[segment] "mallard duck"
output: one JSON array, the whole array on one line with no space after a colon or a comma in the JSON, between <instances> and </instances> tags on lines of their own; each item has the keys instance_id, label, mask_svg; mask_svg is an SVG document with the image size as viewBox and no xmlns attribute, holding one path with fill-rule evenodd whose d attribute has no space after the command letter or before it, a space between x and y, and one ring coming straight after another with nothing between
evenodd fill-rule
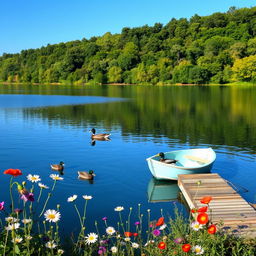
<instances>
[{"instance_id":1,"label":"mallard duck","mask_svg":"<svg viewBox=\"0 0 256 256\"><path fill-rule=\"evenodd\" d=\"M78 178L86 180L93 180L94 178L94 176L96 176L93 170L88 171L90 172L82 171L78 171Z\"/></svg>"},{"instance_id":2,"label":"mallard duck","mask_svg":"<svg viewBox=\"0 0 256 256\"><path fill-rule=\"evenodd\" d=\"M161 152L157 155L161 158L160 159L159 161L167 164L173 164L174 162L174 164L178 161L174 159L165 159L165 156L163 152Z\"/></svg>"},{"instance_id":3,"label":"mallard duck","mask_svg":"<svg viewBox=\"0 0 256 256\"><path fill-rule=\"evenodd\" d=\"M100 134L96 134L95 135L96 131L93 127L90 132L92 133L91 138L94 140L109 140L109 138L111 134L105 133Z\"/></svg>"},{"instance_id":4,"label":"mallard duck","mask_svg":"<svg viewBox=\"0 0 256 256\"><path fill-rule=\"evenodd\" d=\"M64 167L64 165L65 165L63 161L59 161L61 162L58 164L52 164L50 165L52 170L59 171L63 171Z\"/></svg>"}]
</instances>

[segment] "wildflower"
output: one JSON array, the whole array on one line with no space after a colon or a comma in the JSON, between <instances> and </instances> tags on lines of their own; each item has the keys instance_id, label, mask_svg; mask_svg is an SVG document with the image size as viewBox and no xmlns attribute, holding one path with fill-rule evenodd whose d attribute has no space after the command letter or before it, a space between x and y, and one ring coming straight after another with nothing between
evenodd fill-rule
<instances>
[{"instance_id":1,"label":"wildflower","mask_svg":"<svg viewBox=\"0 0 256 256\"><path fill-rule=\"evenodd\" d=\"M57 246L57 245L54 241L53 239L52 241L48 241L45 245L47 248L52 249L56 248Z\"/></svg>"},{"instance_id":2,"label":"wildflower","mask_svg":"<svg viewBox=\"0 0 256 256\"><path fill-rule=\"evenodd\" d=\"M199 201L203 204L209 204L212 199L212 197L210 196L205 196L207 197L204 197Z\"/></svg>"},{"instance_id":3,"label":"wildflower","mask_svg":"<svg viewBox=\"0 0 256 256\"><path fill-rule=\"evenodd\" d=\"M64 254L64 250L60 249L57 250L57 255L61 255Z\"/></svg>"},{"instance_id":4,"label":"wildflower","mask_svg":"<svg viewBox=\"0 0 256 256\"><path fill-rule=\"evenodd\" d=\"M67 201L70 202L72 202L76 200L77 199L77 195L72 195L74 196L68 197Z\"/></svg>"},{"instance_id":5,"label":"wildflower","mask_svg":"<svg viewBox=\"0 0 256 256\"><path fill-rule=\"evenodd\" d=\"M190 224L192 225L190 225L193 230L197 231L203 227L198 221L195 221Z\"/></svg>"},{"instance_id":6,"label":"wildflower","mask_svg":"<svg viewBox=\"0 0 256 256\"><path fill-rule=\"evenodd\" d=\"M16 243L21 243L23 239L22 237L18 236L17 236L11 240L13 241L11 242Z\"/></svg>"},{"instance_id":7,"label":"wildflower","mask_svg":"<svg viewBox=\"0 0 256 256\"><path fill-rule=\"evenodd\" d=\"M21 193L21 198L20 196L21 200L23 200L25 202L29 201L33 202L34 200L34 194L28 191L24 188L20 190L19 191L20 195Z\"/></svg>"},{"instance_id":8,"label":"wildflower","mask_svg":"<svg viewBox=\"0 0 256 256\"><path fill-rule=\"evenodd\" d=\"M19 219L9 216L10 217L6 217L5 220L10 223L15 223L19 221Z\"/></svg>"},{"instance_id":9,"label":"wildflower","mask_svg":"<svg viewBox=\"0 0 256 256\"><path fill-rule=\"evenodd\" d=\"M148 246L150 244L154 244L155 241L154 240L150 240L144 245L145 247Z\"/></svg>"},{"instance_id":10,"label":"wildflower","mask_svg":"<svg viewBox=\"0 0 256 256\"><path fill-rule=\"evenodd\" d=\"M106 248L102 246L100 246L98 252L99 255L104 254L106 252Z\"/></svg>"},{"instance_id":11,"label":"wildflower","mask_svg":"<svg viewBox=\"0 0 256 256\"><path fill-rule=\"evenodd\" d=\"M193 252L195 252L196 255L200 255L204 253L204 250L201 246L197 245L192 248Z\"/></svg>"},{"instance_id":12,"label":"wildflower","mask_svg":"<svg viewBox=\"0 0 256 256\"><path fill-rule=\"evenodd\" d=\"M113 210L120 212L124 210L124 207L120 206L117 207Z\"/></svg>"},{"instance_id":13,"label":"wildflower","mask_svg":"<svg viewBox=\"0 0 256 256\"><path fill-rule=\"evenodd\" d=\"M100 240L100 244L108 244L109 240Z\"/></svg>"},{"instance_id":14,"label":"wildflower","mask_svg":"<svg viewBox=\"0 0 256 256\"><path fill-rule=\"evenodd\" d=\"M51 209L47 210L44 214L44 215L47 221L52 222L56 222L60 220L61 214L55 210L52 210Z\"/></svg>"},{"instance_id":15,"label":"wildflower","mask_svg":"<svg viewBox=\"0 0 256 256\"><path fill-rule=\"evenodd\" d=\"M154 229L156 230L152 230L154 231L152 232L154 236L159 236L161 233L161 231L157 229Z\"/></svg>"},{"instance_id":16,"label":"wildflower","mask_svg":"<svg viewBox=\"0 0 256 256\"><path fill-rule=\"evenodd\" d=\"M158 248L162 250L166 248L166 246L165 242L161 242L158 244Z\"/></svg>"},{"instance_id":17,"label":"wildflower","mask_svg":"<svg viewBox=\"0 0 256 256\"><path fill-rule=\"evenodd\" d=\"M125 237L130 237L134 234L132 232L124 232Z\"/></svg>"},{"instance_id":18,"label":"wildflower","mask_svg":"<svg viewBox=\"0 0 256 256\"><path fill-rule=\"evenodd\" d=\"M139 244L137 243L132 243L132 247L136 249L139 248Z\"/></svg>"},{"instance_id":19,"label":"wildflower","mask_svg":"<svg viewBox=\"0 0 256 256\"><path fill-rule=\"evenodd\" d=\"M133 236L136 237L138 236L138 233L133 233Z\"/></svg>"},{"instance_id":20,"label":"wildflower","mask_svg":"<svg viewBox=\"0 0 256 256\"><path fill-rule=\"evenodd\" d=\"M208 208L207 206L203 207L202 207L198 209L195 208L190 211L193 213L195 213L200 212L198 213L203 212L207 212Z\"/></svg>"},{"instance_id":21,"label":"wildflower","mask_svg":"<svg viewBox=\"0 0 256 256\"><path fill-rule=\"evenodd\" d=\"M103 217L102 220L105 221L107 220L107 217Z\"/></svg>"},{"instance_id":22,"label":"wildflower","mask_svg":"<svg viewBox=\"0 0 256 256\"><path fill-rule=\"evenodd\" d=\"M165 223L159 227L159 230L164 230L167 226Z\"/></svg>"},{"instance_id":23,"label":"wildflower","mask_svg":"<svg viewBox=\"0 0 256 256\"><path fill-rule=\"evenodd\" d=\"M180 237L175 239L174 238L174 243L179 244L183 242L184 240L184 239Z\"/></svg>"},{"instance_id":24,"label":"wildflower","mask_svg":"<svg viewBox=\"0 0 256 256\"><path fill-rule=\"evenodd\" d=\"M32 221L32 219L24 219L21 221L25 224L31 223Z\"/></svg>"},{"instance_id":25,"label":"wildflower","mask_svg":"<svg viewBox=\"0 0 256 256\"><path fill-rule=\"evenodd\" d=\"M51 178L54 180L63 180L64 178L59 176L58 174L51 174L50 177Z\"/></svg>"},{"instance_id":26,"label":"wildflower","mask_svg":"<svg viewBox=\"0 0 256 256\"><path fill-rule=\"evenodd\" d=\"M14 212L18 214L22 212L23 212L23 210L18 208L14 209Z\"/></svg>"},{"instance_id":27,"label":"wildflower","mask_svg":"<svg viewBox=\"0 0 256 256\"><path fill-rule=\"evenodd\" d=\"M189 244L186 244L182 245L182 250L185 252L189 252L191 248L191 245Z\"/></svg>"},{"instance_id":28,"label":"wildflower","mask_svg":"<svg viewBox=\"0 0 256 256\"><path fill-rule=\"evenodd\" d=\"M15 177L22 175L22 174L21 170L17 169L8 169L4 171L4 174L9 174Z\"/></svg>"},{"instance_id":29,"label":"wildflower","mask_svg":"<svg viewBox=\"0 0 256 256\"><path fill-rule=\"evenodd\" d=\"M4 206L4 201L0 203L0 211L1 211L5 209Z\"/></svg>"},{"instance_id":30,"label":"wildflower","mask_svg":"<svg viewBox=\"0 0 256 256\"><path fill-rule=\"evenodd\" d=\"M197 216L197 220L199 223L204 225L204 224L208 223L208 214L205 213L201 213Z\"/></svg>"},{"instance_id":31,"label":"wildflower","mask_svg":"<svg viewBox=\"0 0 256 256\"><path fill-rule=\"evenodd\" d=\"M164 217L160 217L156 223L156 226L160 226L164 224Z\"/></svg>"},{"instance_id":32,"label":"wildflower","mask_svg":"<svg viewBox=\"0 0 256 256\"><path fill-rule=\"evenodd\" d=\"M29 174L27 177L27 179L33 183L37 183L37 182L41 181L40 176L38 175L33 175Z\"/></svg>"},{"instance_id":33,"label":"wildflower","mask_svg":"<svg viewBox=\"0 0 256 256\"><path fill-rule=\"evenodd\" d=\"M112 246L114 247L110 247L112 248L110 249L113 254L117 253L118 252L118 248L116 246Z\"/></svg>"},{"instance_id":34,"label":"wildflower","mask_svg":"<svg viewBox=\"0 0 256 256\"><path fill-rule=\"evenodd\" d=\"M86 243L88 244L95 243L97 241L98 237L98 235L94 233L90 233L85 237L86 239Z\"/></svg>"},{"instance_id":35,"label":"wildflower","mask_svg":"<svg viewBox=\"0 0 256 256\"><path fill-rule=\"evenodd\" d=\"M139 221L135 222L134 225L137 225L135 226L140 225L140 222Z\"/></svg>"},{"instance_id":36,"label":"wildflower","mask_svg":"<svg viewBox=\"0 0 256 256\"><path fill-rule=\"evenodd\" d=\"M123 239L127 242L128 242L132 239L130 237L126 237Z\"/></svg>"},{"instance_id":37,"label":"wildflower","mask_svg":"<svg viewBox=\"0 0 256 256\"><path fill-rule=\"evenodd\" d=\"M20 223L12 223L10 224L6 227L4 228L8 231L9 231L17 229L20 227Z\"/></svg>"},{"instance_id":38,"label":"wildflower","mask_svg":"<svg viewBox=\"0 0 256 256\"><path fill-rule=\"evenodd\" d=\"M211 234L215 234L217 230L217 227L213 224L209 226L207 230L208 233Z\"/></svg>"},{"instance_id":39,"label":"wildflower","mask_svg":"<svg viewBox=\"0 0 256 256\"><path fill-rule=\"evenodd\" d=\"M39 182L38 185L40 188L45 189L49 189L49 187Z\"/></svg>"},{"instance_id":40,"label":"wildflower","mask_svg":"<svg viewBox=\"0 0 256 256\"><path fill-rule=\"evenodd\" d=\"M27 240L31 240L32 238L32 236L28 235L26 235L25 238Z\"/></svg>"},{"instance_id":41,"label":"wildflower","mask_svg":"<svg viewBox=\"0 0 256 256\"><path fill-rule=\"evenodd\" d=\"M106 233L109 235L113 235L115 233L115 229L113 227L110 227L106 228Z\"/></svg>"},{"instance_id":42,"label":"wildflower","mask_svg":"<svg viewBox=\"0 0 256 256\"><path fill-rule=\"evenodd\" d=\"M81 196L86 200L91 200L92 198L92 196L86 195Z\"/></svg>"}]
</instances>

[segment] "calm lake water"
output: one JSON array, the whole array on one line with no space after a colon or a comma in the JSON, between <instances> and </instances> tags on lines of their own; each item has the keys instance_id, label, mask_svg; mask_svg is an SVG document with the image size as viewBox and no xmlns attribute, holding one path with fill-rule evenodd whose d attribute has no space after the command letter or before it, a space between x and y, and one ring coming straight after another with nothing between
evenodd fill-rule
<instances>
[{"instance_id":1,"label":"calm lake water","mask_svg":"<svg viewBox=\"0 0 256 256\"><path fill-rule=\"evenodd\" d=\"M130 207L134 208L132 222L137 220L137 204L141 204L142 212L145 216L150 207L152 219L157 219L160 215L160 210L163 209L165 216L173 216L174 204L186 215L186 208L177 198L178 189L176 183L156 183L152 178L145 159L155 153L188 148L211 147L217 152L217 159L212 170L231 182L238 188L243 187L249 190L245 193L241 190L241 195L250 202L256 202L255 174L256 170L256 87L194 86L171 87L109 86L51 86L35 85L31 86L11 85L0 85L0 169L19 168L25 174L15 179L21 183L29 173L41 175L42 183L51 186L53 181L48 176L55 172L50 169L49 164L65 161L64 180L57 182L54 194L50 200L47 209L56 209L56 203L61 205L60 211L62 215L61 226L63 233L74 231L80 226L73 206L66 199L76 193L79 197L75 203L81 211L84 203L83 195L92 195L93 199L88 202L87 219L87 232L95 231L94 221L99 221L99 229L103 228L102 217L107 216L109 225L115 226L119 215L113 210L117 205L125 208L123 214L124 218L128 215ZM9 200L9 176L0 174L0 201ZM111 134L111 141L98 141L92 147L89 130L94 127L97 133L107 132ZM95 170L96 176L93 184L78 179L77 170ZM163 196L159 199L159 190ZM46 198L46 191L42 199Z\"/></svg>"}]
</instances>

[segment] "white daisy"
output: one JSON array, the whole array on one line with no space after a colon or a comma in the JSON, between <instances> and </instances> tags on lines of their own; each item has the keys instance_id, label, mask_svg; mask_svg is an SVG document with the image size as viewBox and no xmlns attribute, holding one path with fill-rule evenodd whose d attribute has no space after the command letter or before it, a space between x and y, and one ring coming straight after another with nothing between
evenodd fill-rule
<instances>
[{"instance_id":1,"label":"white daisy","mask_svg":"<svg viewBox=\"0 0 256 256\"><path fill-rule=\"evenodd\" d=\"M200 255L204 253L204 250L201 246L197 245L193 247L192 246L192 251L195 252L196 255Z\"/></svg>"},{"instance_id":2,"label":"white daisy","mask_svg":"<svg viewBox=\"0 0 256 256\"><path fill-rule=\"evenodd\" d=\"M124 207L120 206L119 206L114 209L114 210L119 212L124 210Z\"/></svg>"},{"instance_id":3,"label":"white daisy","mask_svg":"<svg viewBox=\"0 0 256 256\"><path fill-rule=\"evenodd\" d=\"M32 222L32 219L24 219L23 218L22 223L27 224Z\"/></svg>"},{"instance_id":4,"label":"white daisy","mask_svg":"<svg viewBox=\"0 0 256 256\"><path fill-rule=\"evenodd\" d=\"M168 225L164 223L164 224L159 227L159 230L164 230L167 226Z\"/></svg>"},{"instance_id":5,"label":"white daisy","mask_svg":"<svg viewBox=\"0 0 256 256\"><path fill-rule=\"evenodd\" d=\"M98 235L94 233L90 233L85 237L86 239L86 243L88 244L95 243L97 241Z\"/></svg>"},{"instance_id":6,"label":"white daisy","mask_svg":"<svg viewBox=\"0 0 256 256\"><path fill-rule=\"evenodd\" d=\"M123 239L127 242L129 242L131 240L130 237L126 237Z\"/></svg>"},{"instance_id":7,"label":"white daisy","mask_svg":"<svg viewBox=\"0 0 256 256\"><path fill-rule=\"evenodd\" d=\"M11 217L6 217L5 220L10 223L14 223L19 221L20 220L16 218L9 216Z\"/></svg>"},{"instance_id":8,"label":"white daisy","mask_svg":"<svg viewBox=\"0 0 256 256\"><path fill-rule=\"evenodd\" d=\"M139 244L137 243L132 243L132 247L136 249L139 248Z\"/></svg>"},{"instance_id":9,"label":"white daisy","mask_svg":"<svg viewBox=\"0 0 256 256\"><path fill-rule=\"evenodd\" d=\"M23 238L19 236L16 236L13 240L12 238L12 242L15 243L21 243L23 239Z\"/></svg>"},{"instance_id":10,"label":"white daisy","mask_svg":"<svg viewBox=\"0 0 256 256\"><path fill-rule=\"evenodd\" d=\"M62 255L64 252L64 250L60 249L58 249L57 253L58 255Z\"/></svg>"},{"instance_id":11,"label":"white daisy","mask_svg":"<svg viewBox=\"0 0 256 256\"><path fill-rule=\"evenodd\" d=\"M33 183L37 183L37 182L41 181L40 176L38 175L33 175L29 174L27 177L27 179Z\"/></svg>"},{"instance_id":12,"label":"white daisy","mask_svg":"<svg viewBox=\"0 0 256 256\"><path fill-rule=\"evenodd\" d=\"M198 221L195 221L190 224L192 225L190 225L193 230L197 231L203 227Z\"/></svg>"},{"instance_id":13,"label":"white daisy","mask_svg":"<svg viewBox=\"0 0 256 256\"><path fill-rule=\"evenodd\" d=\"M58 211L49 209L50 210L47 210L44 214L45 217L47 221L52 222L56 222L60 220L61 215Z\"/></svg>"},{"instance_id":14,"label":"white daisy","mask_svg":"<svg viewBox=\"0 0 256 256\"><path fill-rule=\"evenodd\" d=\"M112 246L114 247L110 247L112 248L110 249L112 253L117 253L118 252L118 248L116 246Z\"/></svg>"},{"instance_id":15,"label":"white daisy","mask_svg":"<svg viewBox=\"0 0 256 256\"><path fill-rule=\"evenodd\" d=\"M51 178L54 180L62 180L65 179L61 177L57 174L51 174L50 177Z\"/></svg>"},{"instance_id":16,"label":"white daisy","mask_svg":"<svg viewBox=\"0 0 256 256\"><path fill-rule=\"evenodd\" d=\"M106 233L110 235L113 235L115 233L115 229L114 228L110 226L111 227L106 228Z\"/></svg>"},{"instance_id":17,"label":"white daisy","mask_svg":"<svg viewBox=\"0 0 256 256\"><path fill-rule=\"evenodd\" d=\"M70 197L66 200L69 202L72 202L76 200L77 199L77 195L74 195Z\"/></svg>"},{"instance_id":18,"label":"white daisy","mask_svg":"<svg viewBox=\"0 0 256 256\"><path fill-rule=\"evenodd\" d=\"M92 198L92 196L86 195L81 196L86 200L91 200Z\"/></svg>"},{"instance_id":19,"label":"white daisy","mask_svg":"<svg viewBox=\"0 0 256 256\"><path fill-rule=\"evenodd\" d=\"M49 189L49 187L39 182L38 185L40 188L45 189Z\"/></svg>"},{"instance_id":20,"label":"white daisy","mask_svg":"<svg viewBox=\"0 0 256 256\"><path fill-rule=\"evenodd\" d=\"M11 224L10 224L6 227L5 228L7 231L11 231L19 228L20 227L20 223L13 223Z\"/></svg>"},{"instance_id":21,"label":"white daisy","mask_svg":"<svg viewBox=\"0 0 256 256\"><path fill-rule=\"evenodd\" d=\"M48 241L45 245L47 248L52 249L53 249L57 247L57 244L53 241L55 240L51 241Z\"/></svg>"}]
</instances>

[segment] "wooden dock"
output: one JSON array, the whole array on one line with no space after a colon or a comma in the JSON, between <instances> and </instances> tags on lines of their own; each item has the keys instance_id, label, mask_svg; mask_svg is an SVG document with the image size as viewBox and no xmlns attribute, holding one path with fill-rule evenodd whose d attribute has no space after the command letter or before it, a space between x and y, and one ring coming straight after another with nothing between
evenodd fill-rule
<instances>
[{"instance_id":1,"label":"wooden dock","mask_svg":"<svg viewBox=\"0 0 256 256\"><path fill-rule=\"evenodd\" d=\"M219 223L223 223L223 229L239 235L245 235L249 237L256 237L256 210L246 201L222 178L217 174L211 173L209 174L199 174L179 175L178 180L178 185L190 208L190 209L197 208L204 206L200 201L204 196L211 196L212 200L209 204L210 214L211 220L214 224Z\"/></svg>"}]
</instances>

